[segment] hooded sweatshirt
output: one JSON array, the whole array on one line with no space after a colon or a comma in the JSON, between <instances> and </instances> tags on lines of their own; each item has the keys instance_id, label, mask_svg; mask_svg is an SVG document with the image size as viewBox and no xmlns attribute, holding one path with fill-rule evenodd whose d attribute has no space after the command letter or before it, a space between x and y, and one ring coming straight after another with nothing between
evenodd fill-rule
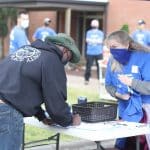
<instances>
[{"instance_id":1,"label":"hooded sweatshirt","mask_svg":"<svg viewBox=\"0 0 150 150\"><path fill-rule=\"evenodd\" d=\"M64 66L61 61L62 56L62 52L53 44L49 42L50 43L45 43L40 40L37 40L31 44L31 46L27 45L22 47L16 52L10 55L0 62L0 98L15 108L23 114L23 116L33 116L33 115L37 116L39 120L43 120L45 117L44 112L41 108L41 104L45 103L46 110L51 118L57 123L63 126L69 126L72 122L72 115L70 111L70 108L66 102L67 95L66 86L66 76Z\"/></svg>"}]
</instances>

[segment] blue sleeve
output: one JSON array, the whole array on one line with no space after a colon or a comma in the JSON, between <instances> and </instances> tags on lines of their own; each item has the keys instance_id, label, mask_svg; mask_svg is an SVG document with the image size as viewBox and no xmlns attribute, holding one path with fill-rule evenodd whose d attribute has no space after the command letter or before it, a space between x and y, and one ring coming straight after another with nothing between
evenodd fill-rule
<instances>
[{"instance_id":1,"label":"blue sleeve","mask_svg":"<svg viewBox=\"0 0 150 150\"><path fill-rule=\"evenodd\" d=\"M113 81L111 80L113 80L111 68L110 59L107 65L105 77L105 87L106 91L113 97L117 97L115 95L117 88L113 83Z\"/></svg>"},{"instance_id":2,"label":"blue sleeve","mask_svg":"<svg viewBox=\"0 0 150 150\"><path fill-rule=\"evenodd\" d=\"M125 94L128 93L128 87L122 83L116 78L114 79L114 77L112 76L113 72L111 70L111 62L109 61L107 66L106 73L105 82L106 86L111 86L115 87L117 92L121 94ZM117 85L114 85L113 80L114 80L117 82Z\"/></svg>"},{"instance_id":3,"label":"blue sleeve","mask_svg":"<svg viewBox=\"0 0 150 150\"><path fill-rule=\"evenodd\" d=\"M125 94L128 93L128 87L124 84L120 82L118 78L114 76L114 72L111 71L111 58L108 63L106 71L105 82L106 86L110 86L114 87L114 88L117 92L121 94ZM117 73L116 74L117 76Z\"/></svg>"}]
</instances>

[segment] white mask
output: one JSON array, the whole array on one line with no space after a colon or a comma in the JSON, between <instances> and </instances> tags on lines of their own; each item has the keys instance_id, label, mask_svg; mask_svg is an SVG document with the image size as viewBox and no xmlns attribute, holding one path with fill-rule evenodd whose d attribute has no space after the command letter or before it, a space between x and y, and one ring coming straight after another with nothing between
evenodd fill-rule
<instances>
[{"instance_id":1,"label":"white mask","mask_svg":"<svg viewBox=\"0 0 150 150\"><path fill-rule=\"evenodd\" d=\"M25 29L29 27L29 20L23 20L21 23L21 27Z\"/></svg>"}]
</instances>

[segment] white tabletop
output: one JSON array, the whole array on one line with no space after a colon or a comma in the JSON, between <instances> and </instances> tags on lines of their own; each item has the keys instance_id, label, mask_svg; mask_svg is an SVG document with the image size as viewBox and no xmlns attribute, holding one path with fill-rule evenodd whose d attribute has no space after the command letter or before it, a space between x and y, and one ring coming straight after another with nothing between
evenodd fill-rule
<instances>
[{"instance_id":1,"label":"white tabletop","mask_svg":"<svg viewBox=\"0 0 150 150\"><path fill-rule=\"evenodd\" d=\"M101 141L119 138L124 137L136 136L139 135L150 134L150 125L147 124L130 122L120 121L103 122L97 123L88 123L82 122L81 125L77 126L70 126L66 128L59 126L51 126L45 125L36 119L32 117L30 117L24 119L26 125L27 124L32 125L38 127L48 130L54 131L56 132L65 134L80 138L92 141Z\"/></svg>"}]
</instances>

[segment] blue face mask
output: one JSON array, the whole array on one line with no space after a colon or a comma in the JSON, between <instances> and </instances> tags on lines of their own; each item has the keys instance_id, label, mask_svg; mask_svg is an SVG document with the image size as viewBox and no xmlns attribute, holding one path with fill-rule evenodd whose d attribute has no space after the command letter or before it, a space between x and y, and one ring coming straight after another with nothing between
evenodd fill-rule
<instances>
[{"instance_id":1,"label":"blue face mask","mask_svg":"<svg viewBox=\"0 0 150 150\"><path fill-rule=\"evenodd\" d=\"M120 49L114 48L110 48L110 51L114 58L115 59L120 63L124 65L128 63L129 59L130 59L131 51L127 50L129 49L123 48L118 48Z\"/></svg>"}]
</instances>

